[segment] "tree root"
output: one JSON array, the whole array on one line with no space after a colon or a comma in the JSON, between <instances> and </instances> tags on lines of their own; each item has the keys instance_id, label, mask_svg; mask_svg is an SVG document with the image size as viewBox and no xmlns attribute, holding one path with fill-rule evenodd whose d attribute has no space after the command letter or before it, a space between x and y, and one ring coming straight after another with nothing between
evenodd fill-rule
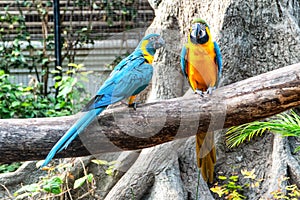
<instances>
[{"instance_id":1,"label":"tree root","mask_svg":"<svg viewBox=\"0 0 300 200\"><path fill-rule=\"evenodd\" d=\"M39 181L39 177L46 174L46 172L37 169L36 166L36 161L28 161L23 163L23 164L17 171L8 173L0 174L0 184L1 184L7 188L5 189L4 187L0 187L0 199L10 199L8 192L5 190L8 190L11 194L22 186L20 185L22 184L24 185L33 183Z\"/></svg>"},{"instance_id":2,"label":"tree root","mask_svg":"<svg viewBox=\"0 0 300 200\"><path fill-rule=\"evenodd\" d=\"M273 197L272 193L276 191L280 191L284 193L286 193L285 189L287 185L287 181L284 179L288 176L287 171L286 153L287 139L280 136L281 135L276 134L274 136L273 145L273 149L270 160L271 161L271 165L267 171L267 176L266 174L265 180L263 184L263 189L260 191L263 191L262 197L265 199L272 199Z\"/></svg>"},{"instance_id":3,"label":"tree root","mask_svg":"<svg viewBox=\"0 0 300 200\"><path fill-rule=\"evenodd\" d=\"M160 199L196 199L197 181L197 176L198 170L195 163L195 150L194 137L192 137L187 140L179 140L143 150L135 162L122 177L114 187L109 192L105 199L145 199L149 200ZM199 199L213 199L207 186L201 177L199 188Z\"/></svg>"},{"instance_id":4,"label":"tree root","mask_svg":"<svg viewBox=\"0 0 300 200\"><path fill-rule=\"evenodd\" d=\"M298 188L300 188L300 181L299 183L300 177L300 166L298 158L297 160L296 157L297 155L299 159L299 151L294 157L291 152L292 152L291 149L290 145L286 145L286 160L288 167L288 172L291 179L291 182L297 185ZM297 146L300 145L298 141L296 141L296 138L291 138L288 140L292 142L289 143L297 143Z\"/></svg>"}]
</instances>

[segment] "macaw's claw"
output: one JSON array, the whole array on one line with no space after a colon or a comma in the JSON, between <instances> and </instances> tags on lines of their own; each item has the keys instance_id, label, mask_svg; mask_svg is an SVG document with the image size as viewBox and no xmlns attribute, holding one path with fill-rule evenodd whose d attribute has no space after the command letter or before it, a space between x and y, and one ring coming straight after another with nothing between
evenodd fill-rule
<instances>
[{"instance_id":1,"label":"macaw's claw","mask_svg":"<svg viewBox=\"0 0 300 200\"><path fill-rule=\"evenodd\" d=\"M204 95L204 94L202 90L196 89L195 92L195 94L199 94L202 98Z\"/></svg>"},{"instance_id":2,"label":"macaw's claw","mask_svg":"<svg viewBox=\"0 0 300 200\"><path fill-rule=\"evenodd\" d=\"M137 104L139 103L134 102L130 104L128 104L128 107L133 108L135 111L137 107Z\"/></svg>"},{"instance_id":3,"label":"macaw's claw","mask_svg":"<svg viewBox=\"0 0 300 200\"><path fill-rule=\"evenodd\" d=\"M217 87L209 87L205 93L208 94L212 94L213 92L216 88Z\"/></svg>"}]
</instances>

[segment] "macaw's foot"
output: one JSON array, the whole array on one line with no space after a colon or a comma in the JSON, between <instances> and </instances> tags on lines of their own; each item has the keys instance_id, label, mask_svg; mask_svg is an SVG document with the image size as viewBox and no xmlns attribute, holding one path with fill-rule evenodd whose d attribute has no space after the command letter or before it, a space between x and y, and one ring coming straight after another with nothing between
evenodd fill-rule
<instances>
[{"instance_id":1,"label":"macaw's foot","mask_svg":"<svg viewBox=\"0 0 300 200\"><path fill-rule=\"evenodd\" d=\"M212 94L213 92L216 88L217 87L209 87L206 91L205 93L208 94Z\"/></svg>"},{"instance_id":2,"label":"macaw's foot","mask_svg":"<svg viewBox=\"0 0 300 200\"><path fill-rule=\"evenodd\" d=\"M137 105L140 103L134 102L130 104L128 104L128 107L133 108L135 111L137 107Z\"/></svg>"},{"instance_id":3,"label":"macaw's foot","mask_svg":"<svg viewBox=\"0 0 300 200\"><path fill-rule=\"evenodd\" d=\"M199 94L202 98L204 95L204 94L202 90L196 89L195 92L194 90L195 94Z\"/></svg>"}]
</instances>

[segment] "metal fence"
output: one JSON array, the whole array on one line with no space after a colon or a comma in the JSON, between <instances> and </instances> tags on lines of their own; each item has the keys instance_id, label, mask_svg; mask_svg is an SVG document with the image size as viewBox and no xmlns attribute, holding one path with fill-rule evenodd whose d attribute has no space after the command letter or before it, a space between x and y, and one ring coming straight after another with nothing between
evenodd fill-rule
<instances>
[{"instance_id":1,"label":"metal fence","mask_svg":"<svg viewBox=\"0 0 300 200\"><path fill-rule=\"evenodd\" d=\"M109 74L112 69L110 65L114 60L120 56L132 51L136 46L154 17L154 13L147 0L121 0L117 1L95 0L86 1L76 0L60 0L61 12L62 38L64 38L62 52L64 58L62 66L66 66L69 62L80 63L84 64L87 70L91 70L94 72L89 75L89 83L86 83L87 90L91 93L95 92L105 77ZM30 34L31 43L37 49L43 50L43 41L45 38L45 34L53 35L53 14L52 1L46 0L35 0L35 2L39 2L40 8L32 4L34 1L30 0L5 0L0 0L0 17L8 12L12 15L20 15L20 13L24 16L27 29ZM36 74L28 69L17 68L9 70L14 77L13 81L19 83L27 84ZM88 39L75 44L80 31L84 31L88 32ZM14 30L17 26L12 30L7 39L12 41L16 36ZM54 51L50 47L46 54L50 57L54 57ZM72 48L73 60L68 58L65 54L70 54L70 48ZM53 87L53 81L50 77L48 85ZM49 65L54 68L54 62ZM25 52L25 54L30 54L30 52Z\"/></svg>"}]
</instances>

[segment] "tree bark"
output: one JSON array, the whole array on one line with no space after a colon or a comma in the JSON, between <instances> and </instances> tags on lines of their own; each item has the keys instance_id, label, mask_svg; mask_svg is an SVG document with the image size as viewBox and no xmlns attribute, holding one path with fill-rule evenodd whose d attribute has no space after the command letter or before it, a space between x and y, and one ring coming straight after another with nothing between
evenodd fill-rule
<instances>
[{"instance_id":1,"label":"tree bark","mask_svg":"<svg viewBox=\"0 0 300 200\"><path fill-rule=\"evenodd\" d=\"M225 128L268 117L294 107L300 105L300 64L295 64L254 77L217 89L213 95L204 97L194 94L179 98L149 103L141 106L135 111L129 108L119 107L108 110L96 120L66 150L59 153L57 157L85 156L85 155L126 150L135 150L153 146L177 139L192 136L199 131L203 132L219 130ZM73 122L79 115L74 116L53 118L23 119L8 119L0 120L0 132L1 162L7 162L29 160L43 159L54 144L66 131Z\"/></svg>"}]
</instances>

